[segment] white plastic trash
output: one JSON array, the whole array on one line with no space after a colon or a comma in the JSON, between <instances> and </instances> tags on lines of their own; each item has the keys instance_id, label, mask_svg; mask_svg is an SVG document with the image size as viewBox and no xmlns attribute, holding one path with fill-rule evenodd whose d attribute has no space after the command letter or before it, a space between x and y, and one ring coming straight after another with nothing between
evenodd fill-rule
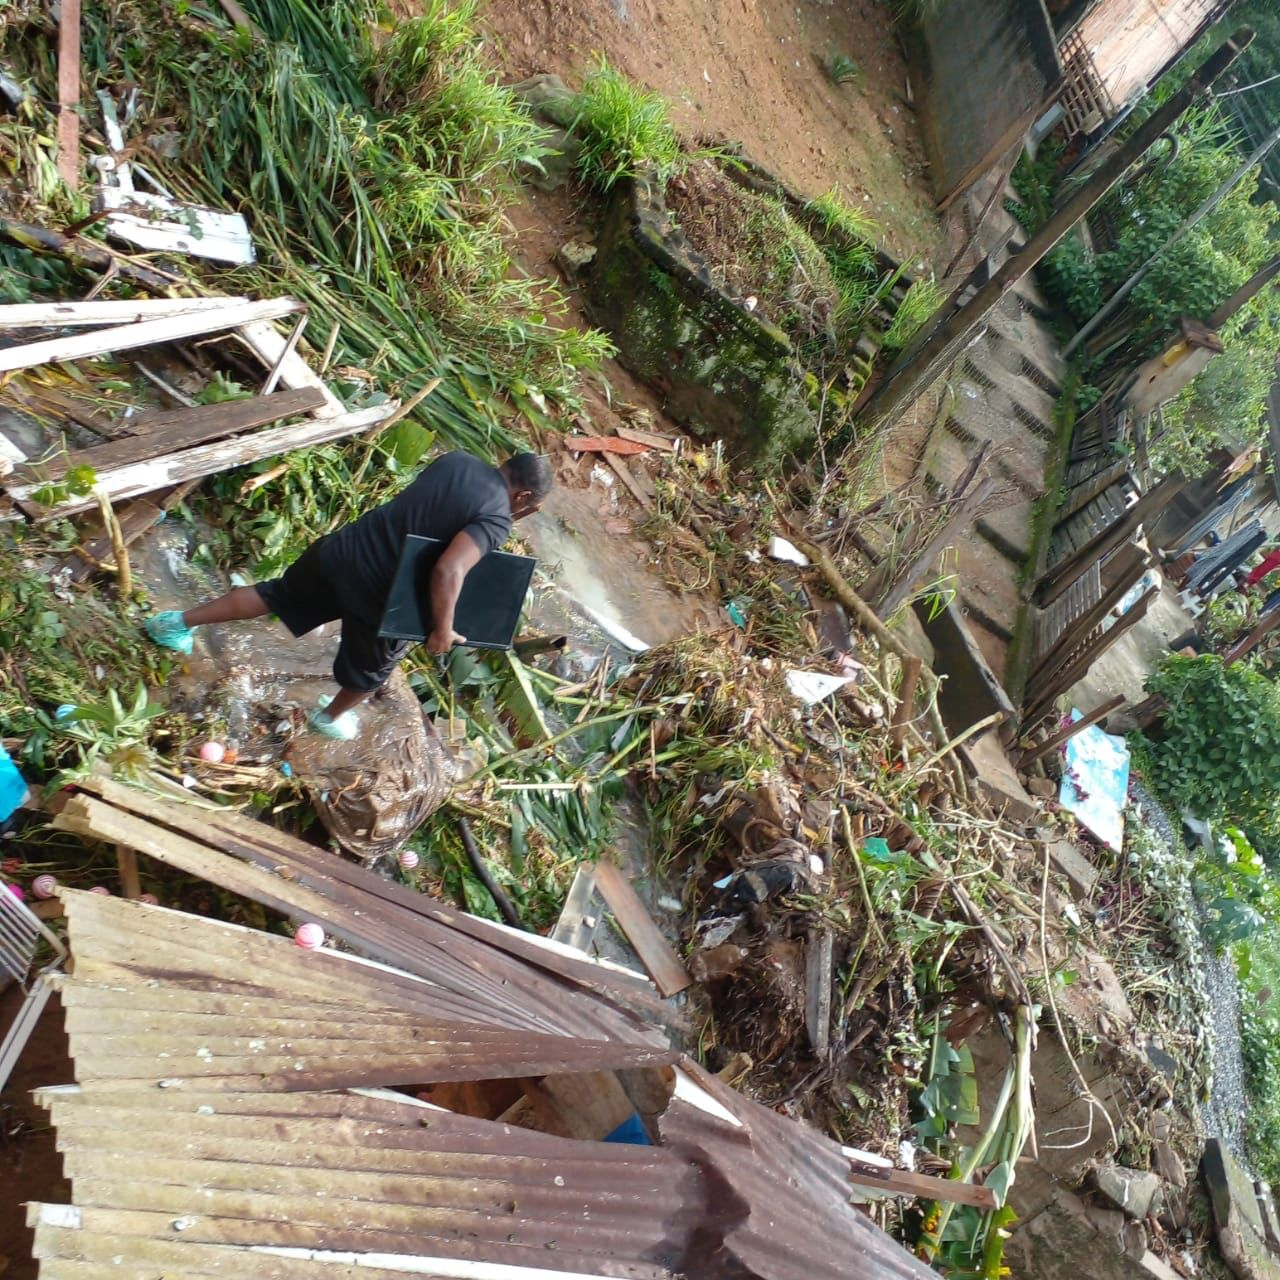
<instances>
[{"instance_id":1,"label":"white plastic trash","mask_svg":"<svg viewBox=\"0 0 1280 1280\"><path fill-rule=\"evenodd\" d=\"M794 696L806 705L813 705L853 681L853 676L837 676L823 673L788 670L785 674L786 683L789 690Z\"/></svg>"}]
</instances>

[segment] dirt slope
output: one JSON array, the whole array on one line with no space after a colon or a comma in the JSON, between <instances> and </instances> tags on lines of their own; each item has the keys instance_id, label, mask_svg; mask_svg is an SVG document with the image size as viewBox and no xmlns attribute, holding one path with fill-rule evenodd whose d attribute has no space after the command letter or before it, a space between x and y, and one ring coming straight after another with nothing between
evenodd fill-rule
<instances>
[{"instance_id":1,"label":"dirt slope","mask_svg":"<svg viewBox=\"0 0 1280 1280\"><path fill-rule=\"evenodd\" d=\"M805 194L816 195L838 183L846 198L862 201L884 229L884 245L891 254L918 262L929 255L938 233L913 112L906 98L906 72L886 8L876 0L802 0L798 5L759 0L490 0L482 19L494 37L504 73L510 80L553 71L575 87L601 52L631 78L661 93L670 102L676 123L691 137L742 142L749 155ZM855 83L832 85L820 64L833 51L852 57L860 73Z\"/></svg>"}]
</instances>

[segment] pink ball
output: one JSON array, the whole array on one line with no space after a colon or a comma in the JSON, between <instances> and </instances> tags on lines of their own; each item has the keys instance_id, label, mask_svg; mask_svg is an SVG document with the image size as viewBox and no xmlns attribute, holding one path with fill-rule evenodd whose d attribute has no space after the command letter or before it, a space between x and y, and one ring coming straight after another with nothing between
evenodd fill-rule
<instances>
[{"instance_id":1,"label":"pink ball","mask_svg":"<svg viewBox=\"0 0 1280 1280\"><path fill-rule=\"evenodd\" d=\"M406 870L411 870L417 867L420 861L419 856L415 851L409 850L405 850L399 854L398 860L400 867Z\"/></svg>"},{"instance_id":2,"label":"pink ball","mask_svg":"<svg viewBox=\"0 0 1280 1280\"><path fill-rule=\"evenodd\" d=\"M19 901L25 901L26 896L24 890L18 885L14 883L6 883L5 888Z\"/></svg>"},{"instance_id":3,"label":"pink ball","mask_svg":"<svg viewBox=\"0 0 1280 1280\"><path fill-rule=\"evenodd\" d=\"M108 888L98 885L100 886L93 886L87 891L93 894L104 896L111 896L110 890Z\"/></svg>"},{"instance_id":4,"label":"pink ball","mask_svg":"<svg viewBox=\"0 0 1280 1280\"><path fill-rule=\"evenodd\" d=\"M34 896L39 899L48 899L54 896L58 887L58 882L52 874L41 874L34 879L31 886Z\"/></svg>"},{"instance_id":5,"label":"pink ball","mask_svg":"<svg viewBox=\"0 0 1280 1280\"><path fill-rule=\"evenodd\" d=\"M214 741L207 741L201 745L199 752L200 757L203 761L211 763L219 763L223 761L226 751L222 743Z\"/></svg>"},{"instance_id":6,"label":"pink ball","mask_svg":"<svg viewBox=\"0 0 1280 1280\"><path fill-rule=\"evenodd\" d=\"M158 905L158 898L154 895L149 893L145 893L139 895L136 901L143 904L150 905Z\"/></svg>"},{"instance_id":7,"label":"pink ball","mask_svg":"<svg viewBox=\"0 0 1280 1280\"><path fill-rule=\"evenodd\" d=\"M325 940L325 933L318 923L308 922L299 926L295 933L294 938L295 945L305 949L312 950L320 948Z\"/></svg>"}]
</instances>

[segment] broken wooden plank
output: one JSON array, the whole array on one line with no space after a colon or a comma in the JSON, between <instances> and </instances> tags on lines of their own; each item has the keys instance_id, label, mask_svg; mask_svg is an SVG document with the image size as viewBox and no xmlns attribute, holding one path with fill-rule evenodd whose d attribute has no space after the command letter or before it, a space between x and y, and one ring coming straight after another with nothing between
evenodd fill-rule
<instances>
[{"instance_id":1,"label":"broken wooden plank","mask_svg":"<svg viewBox=\"0 0 1280 1280\"><path fill-rule=\"evenodd\" d=\"M565 436L565 447L574 452L588 452L627 455L643 454L650 450L650 446L630 440L618 437Z\"/></svg>"},{"instance_id":2,"label":"broken wooden plank","mask_svg":"<svg viewBox=\"0 0 1280 1280\"><path fill-rule=\"evenodd\" d=\"M266 381L263 385L260 394L265 396L274 392L281 379L281 373L283 365L295 351L306 327L309 315L304 312L298 318L293 329L287 338L282 353L274 364Z\"/></svg>"},{"instance_id":3,"label":"broken wooden plank","mask_svg":"<svg viewBox=\"0 0 1280 1280\"><path fill-rule=\"evenodd\" d=\"M926 1175L863 1163L851 1159L849 1181L855 1185L877 1189L891 1194L970 1206L987 1211L996 1210L999 1202L993 1189L954 1179Z\"/></svg>"},{"instance_id":4,"label":"broken wooden plank","mask_svg":"<svg viewBox=\"0 0 1280 1280\"><path fill-rule=\"evenodd\" d=\"M602 454L604 460L623 482L634 498L646 509L651 509L656 495L656 491L645 475L642 483L638 475L629 468L624 459L612 453Z\"/></svg>"},{"instance_id":5,"label":"broken wooden plank","mask_svg":"<svg viewBox=\"0 0 1280 1280\"><path fill-rule=\"evenodd\" d=\"M58 361L77 360L241 327L252 322L259 323L303 310L303 304L292 298L279 298L232 305L220 309L187 313L65 337L54 338L0 350L0 373Z\"/></svg>"},{"instance_id":6,"label":"broken wooden plank","mask_svg":"<svg viewBox=\"0 0 1280 1280\"><path fill-rule=\"evenodd\" d=\"M825 1055L830 1042L831 1004L833 973L833 936L830 929L810 929L806 942L806 1027L811 1047L816 1056Z\"/></svg>"},{"instance_id":7,"label":"broken wooden plank","mask_svg":"<svg viewBox=\"0 0 1280 1280\"><path fill-rule=\"evenodd\" d=\"M180 203L163 195L103 185L96 193L96 204L109 212L104 224L108 235L136 247L151 251L175 253L237 265L251 265L256 258L252 237L243 215L203 206Z\"/></svg>"},{"instance_id":8,"label":"broken wooden plank","mask_svg":"<svg viewBox=\"0 0 1280 1280\"><path fill-rule=\"evenodd\" d=\"M395 401L335 417L311 419L133 464L97 476L96 485L115 500L143 494L267 458L349 436L378 424L395 409ZM96 506L96 498L70 496L63 502L39 510L38 518L42 520L71 515ZM13 485L8 492L15 501L32 501L34 493L41 485Z\"/></svg>"},{"instance_id":9,"label":"broken wooden plank","mask_svg":"<svg viewBox=\"0 0 1280 1280\"><path fill-rule=\"evenodd\" d=\"M186 497L200 481L192 480L127 502L117 514L122 539L126 546L131 546L163 520L167 511ZM80 545L73 550L69 559L72 581L85 581L99 568L109 563L113 554L113 547L110 535L100 521L88 530Z\"/></svg>"},{"instance_id":10,"label":"broken wooden plank","mask_svg":"<svg viewBox=\"0 0 1280 1280\"><path fill-rule=\"evenodd\" d=\"M268 370L279 369L279 380L285 387L296 390L309 387L319 390L325 397L326 407L315 412L316 418L337 417L347 413L342 402L296 351L289 352L287 338L265 319L237 325L237 334L256 354Z\"/></svg>"},{"instance_id":11,"label":"broken wooden plank","mask_svg":"<svg viewBox=\"0 0 1280 1280\"><path fill-rule=\"evenodd\" d=\"M61 0L59 24L58 68L57 170L64 183L73 191L79 186L81 166L79 113L81 72L81 0Z\"/></svg>"},{"instance_id":12,"label":"broken wooden plank","mask_svg":"<svg viewBox=\"0 0 1280 1280\"><path fill-rule=\"evenodd\" d=\"M616 434L620 439L648 446L649 448L665 452L677 452L679 445L678 439L619 425L616 429Z\"/></svg>"},{"instance_id":13,"label":"broken wooden plank","mask_svg":"<svg viewBox=\"0 0 1280 1280\"><path fill-rule=\"evenodd\" d=\"M595 866L589 863L579 863L559 917L550 935L553 940L585 952L589 949L599 918L599 909L595 903Z\"/></svg>"},{"instance_id":14,"label":"broken wooden plank","mask_svg":"<svg viewBox=\"0 0 1280 1280\"><path fill-rule=\"evenodd\" d=\"M670 997L692 985L692 979L672 947L655 923L630 881L615 864L602 860L595 868L595 886L614 916L619 926L636 951L646 970L664 997Z\"/></svg>"},{"instance_id":15,"label":"broken wooden plank","mask_svg":"<svg viewBox=\"0 0 1280 1280\"><path fill-rule=\"evenodd\" d=\"M1041 743L1025 750L1022 754L1020 763L1024 768L1034 761L1060 748L1070 739L1086 729L1101 722L1110 713L1123 707L1127 700L1125 694L1117 694L1080 719L1066 724Z\"/></svg>"},{"instance_id":16,"label":"broken wooden plank","mask_svg":"<svg viewBox=\"0 0 1280 1280\"><path fill-rule=\"evenodd\" d=\"M101 473L225 438L276 421L310 412L325 403L317 392L309 388L161 413L132 423L134 434L86 449L79 450L19 469L7 489L14 483L46 484L61 478L76 467L87 466Z\"/></svg>"},{"instance_id":17,"label":"broken wooden plank","mask_svg":"<svg viewBox=\"0 0 1280 1280\"><path fill-rule=\"evenodd\" d=\"M33 328L132 324L146 320L198 312L215 311L223 307L246 304L250 299L242 296L217 296L209 297L131 299L127 300L96 300L84 302L47 302L0 305L0 331Z\"/></svg>"}]
</instances>

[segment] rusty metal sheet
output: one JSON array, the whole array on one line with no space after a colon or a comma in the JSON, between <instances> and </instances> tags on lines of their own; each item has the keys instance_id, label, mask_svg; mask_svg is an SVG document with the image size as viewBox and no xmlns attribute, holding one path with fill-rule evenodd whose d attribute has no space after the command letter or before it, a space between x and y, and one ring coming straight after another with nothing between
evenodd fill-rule
<instances>
[{"instance_id":1,"label":"rusty metal sheet","mask_svg":"<svg viewBox=\"0 0 1280 1280\"><path fill-rule=\"evenodd\" d=\"M837 1144L736 1094L688 1062L654 1148L578 1141L445 1111L390 1090L320 1091L318 1085L356 1080L385 1085L425 1071L452 1080L473 1069L495 1079L556 1050L576 1073L593 1052L627 1062L651 1047L489 1022L468 1021L464 994L400 973L337 954L303 953L286 939L136 903L64 891L75 973L60 980L78 1088L41 1090L72 1187L71 1206L31 1205L41 1279L219 1277L223 1280L402 1280L406 1274L452 1280L838 1280L919 1280L933 1274L878 1230L849 1202L848 1163Z\"/></svg>"},{"instance_id":2,"label":"rusty metal sheet","mask_svg":"<svg viewBox=\"0 0 1280 1280\"><path fill-rule=\"evenodd\" d=\"M196 1079L212 1090L294 1090L423 1084L441 1081L512 1078L661 1064L675 1059L673 1050L475 1024L469 1011L443 1017L435 1007L438 989L334 952L304 952L285 938L118 899L68 890L62 898L77 955L76 976L59 980L72 1050L81 1082L133 1081L145 1089L159 1074L187 1086ZM183 1010L153 1008L158 989L191 982L217 985L217 993L183 987ZM280 1011L292 1015L282 1027Z\"/></svg>"},{"instance_id":3,"label":"rusty metal sheet","mask_svg":"<svg viewBox=\"0 0 1280 1280\"><path fill-rule=\"evenodd\" d=\"M565 954L546 943L475 918L242 816L179 804L103 780L88 780L84 785L111 799L111 804L80 794L54 819L54 825L123 844L287 914L320 921L331 934L362 953L464 995L510 1025L583 1036L660 1043L665 1035L645 1019L675 1017L643 979L620 973Z\"/></svg>"}]
</instances>

